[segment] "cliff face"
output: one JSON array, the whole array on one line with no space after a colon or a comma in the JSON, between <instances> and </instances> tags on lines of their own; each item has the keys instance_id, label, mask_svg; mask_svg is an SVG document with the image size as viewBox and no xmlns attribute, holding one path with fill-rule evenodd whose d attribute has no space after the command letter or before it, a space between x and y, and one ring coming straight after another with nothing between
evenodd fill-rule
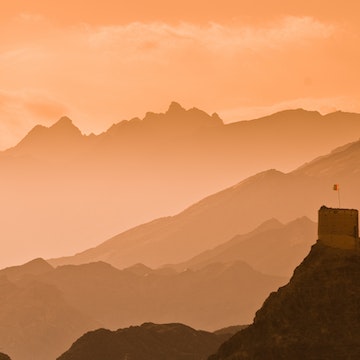
<instances>
[{"instance_id":1,"label":"cliff face","mask_svg":"<svg viewBox=\"0 0 360 360\"><path fill-rule=\"evenodd\" d=\"M256 315L254 323L244 330L239 332L221 346L217 353L211 356L208 360L238 360L249 359L254 360L307 359L322 360L356 359L360 357L360 253L356 251L329 247L318 242L312 248L310 253L296 269L293 276L288 284L270 295Z\"/></svg>"}]
</instances>

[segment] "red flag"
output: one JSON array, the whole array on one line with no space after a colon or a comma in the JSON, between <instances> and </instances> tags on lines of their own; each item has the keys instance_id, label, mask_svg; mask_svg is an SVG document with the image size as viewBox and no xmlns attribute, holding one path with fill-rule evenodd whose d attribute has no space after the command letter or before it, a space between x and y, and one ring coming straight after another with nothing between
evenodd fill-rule
<instances>
[{"instance_id":1,"label":"red flag","mask_svg":"<svg viewBox=\"0 0 360 360\"><path fill-rule=\"evenodd\" d=\"M334 184L333 186L333 190L338 191L339 189L339 184Z\"/></svg>"}]
</instances>

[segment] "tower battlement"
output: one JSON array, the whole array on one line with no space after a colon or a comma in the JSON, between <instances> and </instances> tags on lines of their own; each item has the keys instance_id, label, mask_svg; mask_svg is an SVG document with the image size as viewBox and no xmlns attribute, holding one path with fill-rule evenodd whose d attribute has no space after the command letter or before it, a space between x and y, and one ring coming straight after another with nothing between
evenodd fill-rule
<instances>
[{"instance_id":1,"label":"tower battlement","mask_svg":"<svg viewBox=\"0 0 360 360\"><path fill-rule=\"evenodd\" d=\"M318 237L319 241L329 246L347 249L359 249L358 219L358 210L354 209L328 208L326 206L322 206L319 210L318 215Z\"/></svg>"}]
</instances>

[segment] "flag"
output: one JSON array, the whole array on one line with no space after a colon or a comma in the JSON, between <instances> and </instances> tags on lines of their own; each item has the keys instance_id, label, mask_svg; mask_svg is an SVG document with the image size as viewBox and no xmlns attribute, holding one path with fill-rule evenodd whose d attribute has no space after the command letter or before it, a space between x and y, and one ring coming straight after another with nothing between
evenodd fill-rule
<instances>
[{"instance_id":1,"label":"flag","mask_svg":"<svg viewBox=\"0 0 360 360\"><path fill-rule=\"evenodd\" d=\"M336 191L340 190L339 189L339 184L334 184L333 186L333 190Z\"/></svg>"}]
</instances>

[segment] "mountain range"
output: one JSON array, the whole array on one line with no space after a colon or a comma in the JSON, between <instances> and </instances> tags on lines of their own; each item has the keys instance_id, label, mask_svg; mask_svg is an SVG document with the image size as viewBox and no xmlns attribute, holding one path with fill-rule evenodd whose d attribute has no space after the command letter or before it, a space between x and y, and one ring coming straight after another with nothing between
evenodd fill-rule
<instances>
[{"instance_id":1,"label":"mountain range","mask_svg":"<svg viewBox=\"0 0 360 360\"><path fill-rule=\"evenodd\" d=\"M243 262L237 261L229 263L213 263L198 270L188 270L180 272L170 269L150 269L139 263L121 271L103 262L99 262L81 265L67 265L54 268L42 259L36 259L23 265L0 270L0 348L5 351L15 360L52 360L68 349L74 340L86 332L102 327L112 329L149 322L166 323L182 322L196 328L215 330L229 325L250 323L256 310L262 303L268 294L286 282L286 278L262 274Z\"/></svg>"},{"instance_id":2,"label":"mountain range","mask_svg":"<svg viewBox=\"0 0 360 360\"><path fill-rule=\"evenodd\" d=\"M341 206L352 208L360 208L360 189L358 185L360 181L360 140L336 149L326 155L319 157L287 174L271 169L254 175L231 187L207 197L174 216L158 219L131 229L113 237L97 246L70 257L51 259L51 264L83 263L102 260L120 268L139 262L151 267L157 267L167 263L181 263L207 249L220 245L238 235L246 233L259 224L273 217L283 222L288 222L305 215L311 219L316 218L318 208L322 205L339 207L338 200L341 199ZM340 184L340 193L333 191L333 184Z\"/></svg>"},{"instance_id":3,"label":"mountain range","mask_svg":"<svg viewBox=\"0 0 360 360\"><path fill-rule=\"evenodd\" d=\"M226 242L212 249L205 251L185 262L174 265L166 265L165 268L169 267L178 270L189 268L194 270L202 268L213 263L227 263L235 261L243 261L249 264L254 268L263 273L276 275L290 278L294 269L302 260L308 252L316 237L317 229L317 224L306 217L302 217L284 225L274 218L265 222L249 233L244 235L238 235Z\"/></svg>"},{"instance_id":4,"label":"mountain range","mask_svg":"<svg viewBox=\"0 0 360 360\"><path fill-rule=\"evenodd\" d=\"M229 337L208 360L274 360L297 359L323 360L356 359L360 357L359 342L360 337L359 314L360 292L358 278L360 274L360 253L358 248L346 249L333 244L329 246L319 239L306 257L295 270L288 284L271 293L262 306L257 312L254 321L251 325L242 328L232 337L225 329L216 333ZM105 355L108 359L129 358L140 360L145 359L202 359L205 353L209 351L211 344L215 345L217 341L213 334L197 331L180 324L157 325L145 322L142 326L112 331L101 329L88 333L78 339L58 360L103 359Z\"/></svg>"},{"instance_id":5,"label":"mountain range","mask_svg":"<svg viewBox=\"0 0 360 360\"><path fill-rule=\"evenodd\" d=\"M37 126L16 146L0 153L0 194L2 206L1 235L6 249L0 256L0 264L10 265L40 256L51 257L73 253L95 245L107 238L144 222L163 216L176 213L205 196L237 183L248 176L270 168L287 171L338 146L357 139L360 128L360 115L338 112L323 116L318 113L301 110L284 111L264 118L228 124L224 124L216 114L210 115L196 108L186 110L176 103L172 103L164 114L149 113L141 120L137 118L115 124L102 134L84 136L69 118L63 117L51 127ZM270 215L260 210L258 220L239 211L239 216L245 218L234 228L232 214L227 211L229 230L219 240L209 239L209 247L217 245L238 234L247 232L270 217L275 217L284 223L304 215L312 217L312 203L282 217L279 212ZM289 179L299 177L299 173L288 176L280 172L270 171L240 185L240 190L255 182L267 183L270 191L277 194L278 198L270 199L272 203L280 202ZM187 254L179 254L179 258L159 259L161 262L178 262L205 249L195 247ZM271 189L270 183L283 183L282 189ZM240 201L244 204L251 198L241 196ZM158 222L167 228L170 220ZM191 211L201 212L205 211L196 206ZM299 181L299 186L306 186L306 180ZM234 205L230 210L241 210ZM254 200L252 205L259 204L259 200ZM17 252L20 243L23 251ZM155 260L148 265L160 262Z\"/></svg>"},{"instance_id":6,"label":"mountain range","mask_svg":"<svg viewBox=\"0 0 360 360\"><path fill-rule=\"evenodd\" d=\"M285 282L294 267L305 255L316 234L314 219L318 208L323 204L331 206L340 201L348 207L359 208L360 141L342 146L287 173L272 169L260 172L234 185L201 200L174 216L162 217L120 233L94 247L72 256L52 259L47 262L39 258L20 266L11 266L0 271L0 348L16 360L51 360L70 347L71 343L87 331L102 327L113 329L149 322L164 323L186 323L193 327L211 330L230 325L249 323L267 295ZM125 219L122 215L133 210L141 220L141 212L161 204L161 196L174 204L179 196L184 200L220 184L220 176L229 181L240 174L246 166L262 166L284 158L271 149L270 142L278 144L290 135L284 132L270 140L261 137L261 129L273 124L295 123L311 119L315 130L318 122L328 121L330 129L342 119L345 130L353 125L351 137L356 133L357 115L338 113L325 116L300 110L279 113L267 118L236 124L224 125L216 114L210 116L196 109L186 110L173 103L165 114L147 114L143 120L135 119L117 124L103 134L84 136L67 117L49 128L37 126L16 146L0 154L2 213L1 225L5 249L21 237L22 253L37 253L57 245L56 252L63 246L60 240L90 244L107 231L112 232ZM307 150L317 152L322 142L319 135L319 144L312 146L310 141ZM262 145L268 147L267 156L257 156ZM340 184L341 194L332 190L333 183ZM286 155L296 154L293 142ZM180 189L190 191L184 198ZM251 155L244 157L246 147Z\"/></svg>"}]
</instances>

